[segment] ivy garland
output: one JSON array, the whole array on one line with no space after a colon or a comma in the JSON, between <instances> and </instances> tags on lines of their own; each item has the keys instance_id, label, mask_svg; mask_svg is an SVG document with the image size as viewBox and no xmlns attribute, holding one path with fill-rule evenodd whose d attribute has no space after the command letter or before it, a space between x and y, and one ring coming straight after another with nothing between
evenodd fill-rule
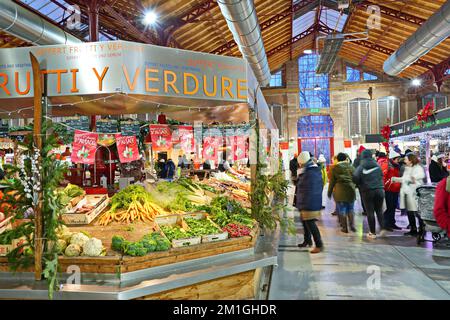
<instances>
[{"instance_id":1,"label":"ivy garland","mask_svg":"<svg viewBox=\"0 0 450 320\"><path fill-rule=\"evenodd\" d=\"M49 299L53 299L53 294L58 285L57 278L59 268L57 250L56 246L48 245L57 241L56 230L62 223L59 217L64 208L56 191L64 177L67 167L64 163L57 161L51 150L59 146L58 139L54 133L54 126L51 121L43 123L42 135L46 135L42 149L38 150L34 144L31 133L22 145L24 149L22 163L16 166L5 165L5 180L1 183L7 186L5 193L9 195L0 200L0 206L11 206L16 218L27 218L31 221L18 227L25 230L23 233L27 239L20 246L8 254L8 259L11 270L15 271L21 268L28 268L34 264L34 226L34 209L36 202L35 194L23 181L31 181L37 174L32 170L39 170L40 184L42 188L42 205L44 250L43 257L44 270L42 275L48 282ZM37 152L41 163L37 164L31 160L36 159Z\"/></svg>"}]
</instances>

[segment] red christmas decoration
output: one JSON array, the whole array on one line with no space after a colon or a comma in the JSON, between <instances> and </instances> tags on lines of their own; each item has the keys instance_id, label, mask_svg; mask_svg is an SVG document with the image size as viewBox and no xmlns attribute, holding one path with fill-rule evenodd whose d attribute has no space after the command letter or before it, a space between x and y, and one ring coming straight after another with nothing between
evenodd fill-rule
<instances>
[{"instance_id":1,"label":"red christmas decoration","mask_svg":"<svg viewBox=\"0 0 450 320\"><path fill-rule=\"evenodd\" d=\"M435 102L431 101L427 103L423 109L419 110L416 115L417 117L417 124L420 125L421 125L429 121L429 119L434 119L435 110L434 107L434 103Z\"/></svg>"},{"instance_id":2,"label":"red christmas decoration","mask_svg":"<svg viewBox=\"0 0 450 320\"><path fill-rule=\"evenodd\" d=\"M382 135L384 139L388 141L390 139L391 129L389 125L385 125L381 130L381 135Z\"/></svg>"}]
</instances>

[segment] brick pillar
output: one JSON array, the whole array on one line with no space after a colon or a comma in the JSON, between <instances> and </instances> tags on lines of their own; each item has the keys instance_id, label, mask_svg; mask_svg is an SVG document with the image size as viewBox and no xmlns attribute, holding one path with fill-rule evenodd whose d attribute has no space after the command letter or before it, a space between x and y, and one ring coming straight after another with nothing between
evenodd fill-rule
<instances>
[{"instance_id":1,"label":"brick pillar","mask_svg":"<svg viewBox=\"0 0 450 320\"><path fill-rule=\"evenodd\" d=\"M287 108L287 112L286 114L288 119L287 121L288 125L287 134L288 141L292 144L293 149L292 150L293 154L298 152L297 144L298 136L297 129L297 125L299 114L299 97L297 93L286 93ZM295 60L291 60L286 63L285 67L286 77L285 75L287 89L297 89L299 85L298 72L298 61L296 58Z\"/></svg>"}]
</instances>

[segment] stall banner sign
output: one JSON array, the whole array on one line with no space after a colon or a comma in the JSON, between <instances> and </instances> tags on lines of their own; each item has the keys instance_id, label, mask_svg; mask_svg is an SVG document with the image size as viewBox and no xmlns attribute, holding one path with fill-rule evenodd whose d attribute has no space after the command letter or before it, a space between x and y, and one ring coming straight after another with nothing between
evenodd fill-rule
<instances>
[{"instance_id":1,"label":"stall banner sign","mask_svg":"<svg viewBox=\"0 0 450 320\"><path fill-rule=\"evenodd\" d=\"M118 121L115 119L100 119L96 121L96 132L99 133L114 133L118 132Z\"/></svg>"},{"instance_id":2,"label":"stall banner sign","mask_svg":"<svg viewBox=\"0 0 450 320\"><path fill-rule=\"evenodd\" d=\"M120 127L121 135L126 136L139 136L140 132L140 125L139 121L131 120L127 120L129 121L121 121L120 123Z\"/></svg>"},{"instance_id":3,"label":"stall banner sign","mask_svg":"<svg viewBox=\"0 0 450 320\"><path fill-rule=\"evenodd\" d=\"M248 157L247 142L247 138L249 137L243 136L235 136L236 140L234 154L234 160L236 161L244 159Z\"/></svg>"},{"instance_id":4,"label":"stall banner sign","mask_svg":"<svg viewBox=\"0 0 450 320\"><path fill-rule=\"evenodd\" d=\"M270 132L271 137L270 150L270 163L272 174L274 174L278 171L279 167L279 154L280 150L279 141L279 130L277 129L272 129Z\"/></svg>"},{"instance_id":5,"label":"stall banner sign","mask_svg":"<svg viewBox=\"0 0 450 320\"><path fill-rule=\"evenodd\" d=\"M94 164L95 160L95 151L96 153L98 135L97 133L80 131L81 130L75 130L74 136L74 140L72 146L71 162L75 163L90 164Z\"/></svg>"},{"instance_id":6,"label":"stall banner sign","mask_svg":"<svg viewBox=\"0 0 450 320\"><path fill-rule=\"evenodd\" d=\"M180 139L179 128L177 127L172 127L172 132L171 130L172 138L172 144L174 148L178 148L180 143Z\"/></svg>"},{"instance_id":7,"label":"stall banner sign","mask_svg":"<svg viewBox=\"0 0 450 320\"><path fill-rule=\"evenodd\" d=\"M120 134L119 133L116 137L117 148L119 156L120 162L122 163L126 163L134 161L139 160L140 157L139 152L136 136L124 136Z\"/></svg>"},{"instance_id":8,"label":"stall banner sign","mask_svg":"<svg viewBox=\"0 0 450 320\"><path fill-rule=\"evenodd\" d=\"M116 142L116 135L118 134L98 134L98 136L97 143L102 146L106 147L110 147L111 146Z\"/></svg>"},{"instance_id":9,"label":"stall banner sign","mask_svg":"<svg viewBox=\"0 0 450 320\"><path fill-rule=\"evenodd\" d=\"M231 157L234 161L235 155L235 150L236 138L235 136L231 136L225 135L224 139L225 145L226 155L228 159L231 155Z\"/></svg>"},{"instance_id":10,"label":"stall banner sign","mask_svg":"<svg viewBox=\"0 0 450 320\"><path fill-rule=\"evenodd\" d=\"M73 96L99 94L113 94L119 92L139 95L202 99L238 103L247 101L248 87L257 85L247 80L248 66L244 59L169 48L146 44L118 40L116 41L83 43L77 44L40 46L4 49L0 51L0 98L32 98L34 93L31 73L30 52L37 58L48 80L48 96Z\"/></svg>"},{"instance_id":11,"label":"stall banner sign","mask_svg":"<svg viewBox=\"0 0 450 320\"><path fill-rule=\"evenodd\" d=\"M186 153L190 153L195 151L194 136L194 128L191 126L180 126L179 125L178 130L180 141L181 149Z\"/></svg>"},{"instance_id":12,"label":"stall banner sign","mask_svg":"<svg viewBox=\"0 0 450 320\"><path fill-rule=\"evenodd\" d=\"M8 137L9 135L9 123L7 122L2 122L1 120L0 125L0 137Z\"/></svg>"},{"instance_id":13,"label":"stall banner sign","mask_svg":"<svg viewBox=\"0 0 450 320\"><path fill-rule=\"evenodd\" d=\"M73 132L74 130L89 131L90 131L90 126L89 117L85 116L74 116L70 117L66 117L64 123L69 127L69 131Z\"/></svg>"},{"instance_id":14,"label":"stall banner sign","mask_svg":"<svg viewBox=\"0 0 450 320\"><path fill-rule=\"evenodd\" d=\"M222 141L221 137L216 137L211 136L207 137L204 137L203 144L203 158L206 160L211 160L216 161L218 157L218 150L221 145L222 145Z\"/></svg>"},{"instance_id":15,"label":"stall banner sign","mask_svg":"<svg viewBox=\"0 0 450 320\"><path fill-rule=\"evenodd\" d=\"M172 147L172 136L171 131L169 127L169 125L159 124L151 124L150 127L150 132L152 143L152 147L153 151L167 151L171 149Z\"/></svg>"}]
</instances>

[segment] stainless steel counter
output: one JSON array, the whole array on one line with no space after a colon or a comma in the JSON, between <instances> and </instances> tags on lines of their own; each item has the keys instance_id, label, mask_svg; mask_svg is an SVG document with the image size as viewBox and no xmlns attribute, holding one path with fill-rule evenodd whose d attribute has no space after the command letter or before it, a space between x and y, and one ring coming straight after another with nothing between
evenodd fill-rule
<instances>
[{"instance_id":1,"label":"stainless steel counter","mask_svg":"<svg viewBox=\"0 0 450 320\"><path fill-rule=\"evenodd\" d=\"M137 298L210 280L232 275L259 268L267 269L271 273L272 267L277 264L277 252L279 237L279 229L269 234L260 235L255 248L233 252L161 266L120 274L81 274L80 284L75 284L70 278L71 274L62 274L60 290L54 294L54 299L75 300L124 300ZM0 272L0 299L48 299L47 281L34 281L32 273L18 273ZM267 289L267 284L263 287Z\"/></svg>"}]
</instances>

